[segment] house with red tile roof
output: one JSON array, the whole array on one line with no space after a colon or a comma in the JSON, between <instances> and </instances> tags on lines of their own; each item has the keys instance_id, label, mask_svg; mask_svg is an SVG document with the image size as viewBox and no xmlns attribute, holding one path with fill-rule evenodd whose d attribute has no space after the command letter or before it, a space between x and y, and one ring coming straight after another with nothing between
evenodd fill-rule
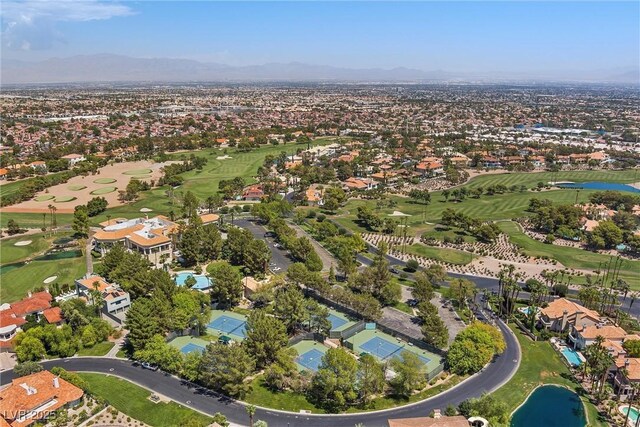
<instances>
[{"instance_id":1,"label":"house with red tile roof","mask_svg":"<svg viewBox=\"0 0 640 427\"><path fill-rule=\"evenodd\" d=\"M4 424L13 427L23 427L28 426L40 420L44 420L50 416L56 411L63 408L76 406L81 403L84 395L83 390L46 370L29 375L13 379L11 385L0 391L0 418Z\"/></svg>"}]
</instances>

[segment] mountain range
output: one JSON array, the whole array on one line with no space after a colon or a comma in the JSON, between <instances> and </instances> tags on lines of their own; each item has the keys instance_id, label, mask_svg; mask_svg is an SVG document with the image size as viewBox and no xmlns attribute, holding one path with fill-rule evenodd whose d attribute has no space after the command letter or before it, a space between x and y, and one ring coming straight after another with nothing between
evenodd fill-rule
<instances>
[{"instance_id":1,"label":"mountain range","mask_svg":"<svg viewBox=\"0 0 640 427\"><path fill-rule=\"evenodd\" d=\"M203 82L292 81L309 82L313 81L354 82L424 82L469 81L549 81L553 80L574 81L599 81L618 83L639 83L640 71L635 69L601 70L589 72L582 71L575 73L521 73L517 75L502 73L455 73L444 71L425 71L401 67L389 69L373 68L354 69L322 65L313 65L296 62L288 63L269 63L261 65L235 66L184 59L158 58L139 58L108 54L82 55L64 58L53 58L36 62L32 62L3 59L0 66L2 84L117 82Z\"/></svg>"}]
</instances>

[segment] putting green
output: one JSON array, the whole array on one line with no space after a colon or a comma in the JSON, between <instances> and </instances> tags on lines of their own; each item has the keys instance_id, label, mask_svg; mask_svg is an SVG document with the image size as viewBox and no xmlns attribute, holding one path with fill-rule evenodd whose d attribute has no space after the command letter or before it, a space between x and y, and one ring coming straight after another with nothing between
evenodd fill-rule
<instances>
[{"instance_id":1,"label":"putting green","mask_svg":"<svg viewBox=\"0 0 640 427\"><path fill-rule=\"evenodd\" d=\"M151 173L153 171L150 169L137 169L133 170L130 170L122 173L125 175L143 175Z\"/></svg>"},{"instance_id":2,"label":"putting green","mask_svg":"<svg viewBox=\"0 0 640 427\"><path fill-rule=\"evenodd\" d=\"M99 184L108 184L116 182L116 179L110 178L100 178L95 180L92 182Z\"/></svg>"},{"instance_id":3,"label":"putting green","mask_svg":"<svg viewBox=\"0 0 640 427\"><path fill-rule=\"evenodd\" d=\"M51 195L42 195L34 198L34 200L39 202L51 200L55 198L55 196Z\"/></svg>"},{"instance_id":4,"label":"putting green","mask_svg":"<svg viewBox=\"0 0 640 427\"><path fill-rule=\"evenodd\" d=\"M95 195L107 194L113 192L117 190L117 187L105 187L103 188L97 189L91 192L90 194Z\"/></svg>"},{"instance_id":5,"label":"putting green","mask_svg":"<svg viewBox=\"0 0 640 427\"><path fill-rule=\"evenodd\" d=\"M73 191L79 191L87 188L86 186L82 185L71 185L67 188Z\"/></svg>"},{"instance_id":6,"label":"putting green","mask_svg":"<svg viewBox=\"0 0 640 427\"><path fill-rule=\"evenodd\" d=\"M69 202L77 199L75 198L77 197L69 196L61 196L55 198L54 202L59 203Z\"/></svg>"}]
</instances>

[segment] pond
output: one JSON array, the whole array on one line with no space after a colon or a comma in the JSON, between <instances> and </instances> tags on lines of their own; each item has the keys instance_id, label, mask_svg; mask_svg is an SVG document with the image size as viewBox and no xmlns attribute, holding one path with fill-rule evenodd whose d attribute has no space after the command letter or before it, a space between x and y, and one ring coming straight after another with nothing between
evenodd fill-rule
<instances>
[{"instance_id":1,"label":"pond","mask_svg":"<svg viewBox=\"0 0 640 427\"><path fill-rule=\"evenodd\" d=\"M66 251L49 251L44 255L34 258L33 261L44 261L65 259L81 257L83 252L80 250L68 250Z\"/></svg>"},{"instance_id":2,"label":"pond","mask_svg":"<svg viewBox=\"0 0 640 427\"><path fill-rule=\"evenodd\" d=\"M615 191L623 191L635 193L640 193L640 189L639 189L627 184L594 181L592 182L587 182L573 183L569 182L563 183L558 183L557 186L561 188L568 189L578 189L599 190L604 191L608 190Z\"/></svg>"},{"instance_id":3,"label":"pond","mask_svg":"<svg viewBox=\"0 0 640 427\"><path fill-rule=\"evenodd\" d=\"M514 414L511 421L511 427L586 427L586 418L583 404L577 394L563 387L553 386L543 386L536 389L529 397L525 403Z\"/></svg>"}]
</instances>

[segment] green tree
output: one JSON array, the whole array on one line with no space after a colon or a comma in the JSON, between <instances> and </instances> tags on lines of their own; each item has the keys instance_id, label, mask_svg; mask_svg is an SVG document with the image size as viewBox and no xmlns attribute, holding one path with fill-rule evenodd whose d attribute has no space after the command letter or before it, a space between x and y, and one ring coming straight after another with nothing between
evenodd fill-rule
<instances>
[{"instance_id":1,"label":"green tree","mask_svg":"<svg viewBox=\"0 0 640 427\"><path fill-rule=\"evenodd\" d=\"M425 301L420 303L418 307L419 313L419 317L422 322L421 330L424 337L424 341L439 348L443 348L447 346L449 336L447 327L440 317L435 305L428 301Z\"/></svg>"},{"instance_id":2,"label":"green tree","mask_svg":"<svg viewBox=\"0 0 640 427\"><path fill-rule=\"evenodd\" d=\"M419 302L427 302L434 298L435 294L433 286L429 278L425 272L420 272L415 275L415 282L412 288L412 297Z\"/></svg>"},{"instance_id":3,"label":"green tree","mask_svg":"<svg viewBox=\"0 0 640 427\"><path fill-rule=\"evenodd\" d=\"M600 247L602 241L604 244L604 248L612 248L622 242L623 236L622 230L612 221L608 220L599 223L592 231L587 241L595 247Z\"/></svg>"},{"instance_id":4,"label":"green tree","mask_svg":"<svg viewBox=\"0 0 640 427\"><path fill-rule=\"evenodd\" d=\"M127 313L125 324L128 331L127 339L135 351L136 350L142 349L153 336L161 333L162 331L160 324L156 316L157 308L151 299L147 298L139 298L132 303Z\"/></svg>"},{"instance_id":5,"label":"green tree","mask_svg":"<svg viewBox=\"0 0 640 427\"><path fill-rule=\"evenodd\" d=\"M280 391L291 389L299 376L297 365L295 359L298 355L295 349L286 347L279 350L276 355L274 362L265 369L264 379L266 386L273 390Z\"/></svg>"},{"instance_id":6,"label":"green tree","mask_svg":"<svg viewBox=\"0 0 640 427\"><path fill-rule=\"evenodd\" d=\"M379 394L384 390L385 382L384 368L371 354L366 354L360 357L358 365L357 384L357 389L359 393L359 396L364 405L368 404L372 396Z\"/></svg>"},{"instance_id":7,"label":"green tree","mask_svg":"<svg viewBox=\"0 0 640 427\"><path fill-rule=\"evenodd\" d=\"M251 375L255 368L255 362L248 353L243 345L227 345L219 343L213 343L208 345L202 356L200 368L200 379L204 385L210 388L221 391L230 396L238 398L243 398L250 390L252 386L244 381Z\"/></svg>"},{"instance_id":8,"label":"green tree","mask_svg":"<svg viewBox=\"0 0 640 427\"><path fill-rule=\"evenodd\" d=\"M133 357L138 360L156 365L165 371L176 373L180 371L181 367L182 358L180 350L168 344L162 335L155 335L148 340L143 348L135 351Z\"/></svg>"},{"instance_id":9,"label":"green tree","mask_svg":"<svg viewBox=\"0 0 640 427\"><path fill-rule=\"evenodd\" d=\"M222 241L220 233L215 225L209 224L210 225L203 226L201 230L201 246L200 250L202 260L215 260L220 257L222 246Z\"/></svg>"},{"instance_id":10,"label":"green tree","mask_svg":"<svg viewBox=\"0 0 640 427\"><path fill-rule=\"evenodd\" d=\"M288 344L288 339L285 326L281 321L274 317L267 315L264 310L254 310L248 318L246 326L246 338L244 342L248 351L256 361L257 368L261 369L275 361L277 353Z\"/></svg>"},{"instance_id":11,"label":"green tree","mask_svg":"<svg viewBox=\"0 0 640 427\"><path fill-rule=\"evenodd\" d=\"M408 351L403 351L400 358L393 358L390 363L392 370L397 374L390 382L395 394L399 396L409 396L413 391L423 389L426 385L425 365L416 354Z\"/></svg>"},{"instance_id":12,"label":"green tree","mask_svg":"<svg viewBox=\"0 0 640 427\"><path fill-rule=\"evenodd\" d=\"M230 227L227 233L227 238L223 244L223 257L228 260L233 265L243 265L245 258L245 251L249 244L253 239L252 234L247 230L236 227Z\"/></svg>"},{"instance_id":13,"label":"green tree","mask_svg":"<svg viewBox=\"0 0 640 427\"><path fill-rule=\"evenodd\" d=\"M15 349L16 355L19 362L36 361L41 360L46 353L44 346L40 340L35 337L31 336L27 336L19 342Z\"/></svg>"},{"instance_id":14,"label":"green tree","mask_svg":"<svg viewBox=\"0 0 640 427\"><path fill-rule=\"evenodd\" d=\"M88 237L89 231L89 223L87 211L87 207L84 205L77 205L74 211L74 215L72 227L77 237Z\"/></svg>"},{"instance_id":15,"label":"green tree","mask_svg":"<svg viewBox=\"0 0 640 427\"><path fill-rule=\"evenodd\" d=\"M244 264L249 274L259 277L263 277L266 272L269 261L271 257L271 251L263 240L259 240L253 239L245 249L244 256Z\"/></svg>"},{"instance_id":16,"label":"green tree","mask_svg":"<svg viewBox=\"0 0 640 427\"><path fill-rule=\"evenodd\" d=\"M306 315L304 296L297 286L290 284L288 284L276 290L274 305L274 315L280 319L285 325L288 332L293 332L304 322Z\"/></svg>"},{"instance_id":17,"label":"green tree","mask_svg":"<svg viewBox=\"0 0 640 427\"><path fill-rule=\"evenodd\" d=\"M26 361L21 363L16 364L13 369L13 374L14 372L15 377L21 377L33 374L42 371L43 369L41 365L31 360Z\"/></svg>"},{"instance_id":18,"label":"green tree","mask_svg":"<svg viewBox=\"0 0 640 427\"><path fill-rule=\"evenodd\" d=\"M185 266L192 266L204 260L202 254L202 227L197 224L190 224L183 229L181 237L178 246L180 250L182 261Z\"/></svg>"},{"instance_id":19,"label":"green tree","mask_svg":"<svg viewBox=\"0 0 640 427\"><path fill-rule=\"evenodd\" d=\"M214 265L210 270L210 272L213 282L211 293L211 298L225 306L232 306L237 304L241 300L243 292L242 278L239 272L226 262L221 262Z\"/></svg>"},{"instance_id":20,"label":"green tree","mask_svg":"<svg viewBox=\"0 0 640 427\"><path fill-rule=\"evenodd\" d=\"M199 202L198 198L190 191L187 191L184 195L182 202L182 207L183 217L187 218L191 221L195 220L198 216L198 212Z\"/></svg>"},{"instance_id":21,"label":"green tree","mask_svg":"<svg viewBox=\"0 0 640 427\"><path fill-rule=\"evenodd\" d=\"M315 403L331 411L335 411L343 409L349 404L355 401L358 395L356 389L357 379L358 363L346 350L339 348L330 348L323 357L318 370L312 380L311 387L309 393Z\"/></svg>"},{"instance_id":22,"label":"green tree","mask_svg":"<svg viewBox=\"0 0 640 427\"><path fill-rule=\"evenodd\" d=\"M623 347L627 353L629 358L630 357L635 358L640 357L640 340L636 340L632 339L631 340L627 340L623 342Z\"/></svg>"},{"instance_id":23,"label":"green tree","mask_svg":"<svg viewBox=\"0 0 640 427\"><path fill-rule=\"evenodd\" d=\"M501 333L492 326L478 322L474 322L458 334L451 345L447 354L447 359L451 372L462 375L467 374L471 374L480 371L492 358L496 354L502 353L506 349L506 344Z\"/></svg>"}]
</instances>

